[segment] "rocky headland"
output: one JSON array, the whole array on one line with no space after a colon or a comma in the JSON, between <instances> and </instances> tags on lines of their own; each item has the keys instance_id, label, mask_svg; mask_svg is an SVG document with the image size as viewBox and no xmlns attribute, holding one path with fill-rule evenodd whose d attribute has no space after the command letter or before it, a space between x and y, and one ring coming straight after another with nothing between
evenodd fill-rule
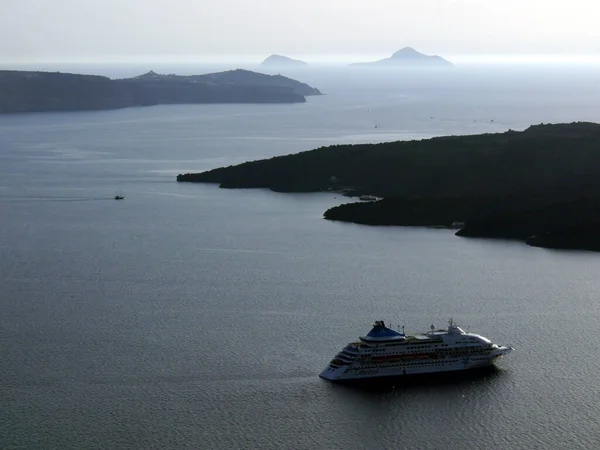
<instances>
[{"instance_id":1,"label":"rocky headland","mask_svg":"<svg viewBox=\"0 0 600 450\"><path fill-rule=\"evenodd\" d=\"M354 195L369 194L382 199L376 201L347 203L330 209L324 213L326 219L373 225L390 225L460 227L458 236L518 239L535 246L600 250L600 125L593 123L573 123L569 124L543 124L529 127L525 131L463 136L451 136L420 140L377 144L339 145L192 174L180 174L177 181L217 183L224 188L267 188L282 192L312 192L328 190Z\"/></svg>"},{"instance_id":2,"label":"rocky headland","mask_svg":"<svg viewBox=\"0 0 600 450\"><path fill-rule=\"evenodd\" d=\"M321 95L319 90L298 81L279 75L268 75L245 70L235 70L194 76L162 75L151 71L143 75L125 79L112 79L101 76L61 73L0 70L0 113L11 113L57 111L101 110L167 104L222 103L301 103L306 101L305 97L311 95Z\"/></svg>"}]
</instances>

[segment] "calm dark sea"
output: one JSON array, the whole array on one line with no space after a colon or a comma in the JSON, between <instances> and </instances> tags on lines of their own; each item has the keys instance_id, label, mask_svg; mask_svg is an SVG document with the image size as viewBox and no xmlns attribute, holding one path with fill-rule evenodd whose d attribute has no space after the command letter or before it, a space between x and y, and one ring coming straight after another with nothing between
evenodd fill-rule
<instances>
[{"instance_id":1,"label":"calm dark sea","mask_svg":"<svg viewBox=\"0 0 600 450\"><path fill-rule=\"evenodd\" d=\"M506 241L461 239L448 230L361 226L323 221L324 209L349 200L332 194L279 194L264 190L223 190L211 185L176 184L175 175L337 143L364 142L522 129L533 123L600 119L597 73L565 70L557 72L485 74L459 71L447 80L308 71L303 78L329 94L298 105L208 105L137 108L117 111L0 116L0 449L204 449L593 448L598 445L600 354L596 340L600 314L600 253L544 250ZM317 375L339 349L368 330L374 320L383 319L414 333L445 324L451 316L465 327L516 349L493 375L451 384L400 387L373 391L332 385ZM117 189L126 193L124 202L111 200Z\"/></svg>"}]
</instances>

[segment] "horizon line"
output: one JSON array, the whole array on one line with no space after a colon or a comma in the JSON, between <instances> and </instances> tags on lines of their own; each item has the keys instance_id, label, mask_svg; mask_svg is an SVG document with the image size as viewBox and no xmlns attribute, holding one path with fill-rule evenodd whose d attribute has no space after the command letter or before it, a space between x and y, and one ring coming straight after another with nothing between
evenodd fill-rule
<instances>
[{"instance_id":1,"label":"horizon line","mask_svg":"<svg viewBox=\"0 0 600 450\"><path fill-rule=\"evenodd\" d=\"M150 63L163 64L171 63L184 64L237 64L260 65L269 55L265 56L254 54L250 55L228 54L215 55L209 54L170 55L113 55L99 56L95 58L71 56L43 58L21 58L10 61L0 61L0 66L4 66L16 64L125 64L146 64ZM600 63L600 54L551 54L543 53L531 54L517 53L479 54L475 53L469 54L461 54L437 55L456 65L464 65L479 64L483 65L506 64L522 64L559 63L594 64ZM324 65L339 65L376 61L390 57L390 55L372 54L314 54L294 55L286 54L291 58L304 61L309 64Z\"/></svg>"}]
</instances>

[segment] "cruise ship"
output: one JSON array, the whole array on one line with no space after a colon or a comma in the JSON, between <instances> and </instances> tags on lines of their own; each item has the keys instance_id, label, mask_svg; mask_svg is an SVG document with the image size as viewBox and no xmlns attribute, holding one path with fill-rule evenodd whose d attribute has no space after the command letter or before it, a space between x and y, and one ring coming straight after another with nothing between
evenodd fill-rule
<instances>
[{"instance_id":1,"label":"cruise ship","mask_svg":"<svg viewBox=\"0 0 600 450\"><path fill-rule=\"evenodd\" d=\"M494 362L513 350L511 346L500 346L480 335L466 332L450 319L447 330L438 330L432 325L430 331L420 335L407 335L387 327L383 321L376 321L373 327L366 336L360 337L360 341L351 343L338 353L325 369L321 372L320 377L332 381L346 381L385 377L399 377L411 375L436 374L482 368L492 365Z\"/></svg>"}]
</instances>

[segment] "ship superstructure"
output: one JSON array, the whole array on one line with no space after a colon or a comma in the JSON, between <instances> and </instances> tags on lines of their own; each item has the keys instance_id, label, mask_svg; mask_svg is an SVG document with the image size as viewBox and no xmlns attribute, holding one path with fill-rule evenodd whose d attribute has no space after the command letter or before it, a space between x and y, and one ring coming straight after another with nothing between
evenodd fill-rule
<instances>
[{"instance_id":1,"label":"ship superstructure","mask_svg":"<svg viewBox=\"0 0 600 450\"><path fill-rule=\"evenodd\" d=\"M333 381L354 380L370 378L439 373L473 369L489 366L506 354L513 350L511 346L499 346L481 335L465 332L450 319L447 330L436 330L432 324L431 331L420 335L406 335L402 332L396 331L386 326L384 321L377 321L367 335L360 337L358 342L351 343L341 350L321 373L320 377Z\"/></svg>"}]
</instances>

